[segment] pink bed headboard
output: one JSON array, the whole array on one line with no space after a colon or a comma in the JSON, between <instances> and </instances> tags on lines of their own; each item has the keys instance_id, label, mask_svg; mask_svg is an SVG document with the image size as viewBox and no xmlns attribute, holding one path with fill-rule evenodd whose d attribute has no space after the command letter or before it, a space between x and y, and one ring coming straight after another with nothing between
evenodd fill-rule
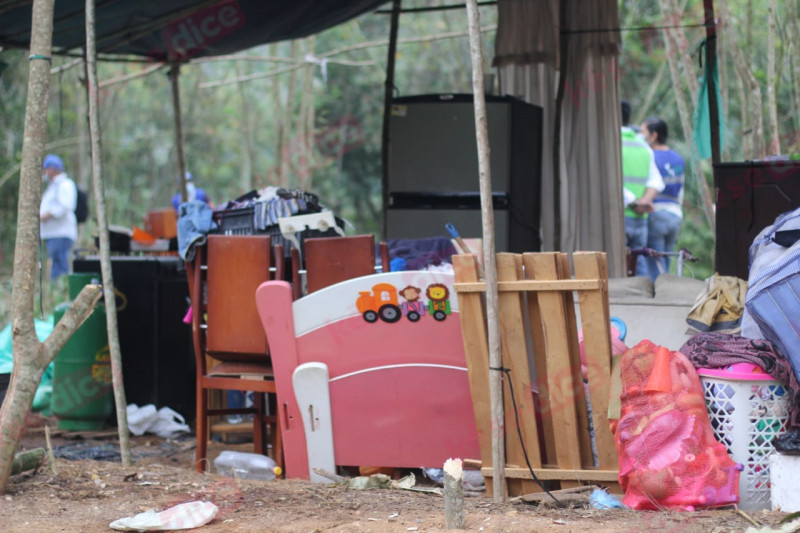
<instances>
[{"instance_id":1,"label":"pink bed headboard","mask_svg":"<svg viewBox=\"0 0 800 533\"><path fill-rule=\"evenodd\" d=\"M271 348L282 428L287 477L305 478L309 476L305 435L292 384L292 373L302 363L321 362L328 366L335 464L352 466L439 467L450 457L475 458L480 457L465 360L458 307L451 273L411 271L370 275L337 284L292 302L290 284L278 281L263 283L256 292L257 305Z\"/></svg>"}]
</instances>

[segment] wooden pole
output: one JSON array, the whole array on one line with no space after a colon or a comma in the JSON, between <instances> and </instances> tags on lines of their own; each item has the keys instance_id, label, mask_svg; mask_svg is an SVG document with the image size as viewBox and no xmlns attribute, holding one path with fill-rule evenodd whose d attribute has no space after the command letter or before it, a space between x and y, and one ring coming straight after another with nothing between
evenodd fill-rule
<instances>
[{"instance_id":1,"label":"wooden pole","mask_svg":"<svg viewBox=\"0 0 800 533\"><path fill-rule=\"evenodd\" d=\"M562 136L563 102L565 94L567 78L568 42L569 37L567 20L566 0L560 0L559 5L559 27L563 29L559 33L559 79L556 97L553 139L553 152L552 156L553 166L553 192L554 234L554 251L561 251L561 233L562 229L561 206L561 142Z\"/></svg>"},{"instance_id":2,"label":"wooden pole","mask_svg":"<svg viewBox=\"0 0 800 533\"><path fill-rule=\"evenodd\" d=\"M381 229L383 238L387 238L387 211L389 203L389 156L390 134L390 123L394 84L394 77L398 30L399 24L399 16L401 9L401 0L393 0L392 5L390 32L388 47L384 99L384 110L383 117L381 158L382 164L382 224Z\"/></svg>"},{"instance_id":3,"label":"wooden pole","mask_svg":"<svg viewBox=\"0 0 800 533\"><path fill-rule=\"evenodd\" d=\"M469 28L469 39L472 64L472 80L474 100L476 135L478 154L484 263L486 279L486 300L490 373L489 378L490 398L492 421L493 499L499 503L505 501L505 443L501 369L502 363L498 314L498 301L497 268L495 258L495 240L490 163L490 150L488 136L484 87L484 76L479 15L477 0L466 0Z\"/></svg>"},{"instance_id":4,"label":"wooden pole","mask_svg":"<svg viewBox=\"0 0 800 533\"><path fill-rule=\"evenodd\" d=\"M186 174L186 169L184 149L184 139L182 125L179 81L180 71L180 64L174 63L170 70L170 75L174 113L175 133L176 152L178 167L181 198L182 203L188 201Z\"/></svg>"},{"instance_id":5,"label":"wooden pole","mask_svg":"<svg viewBox=\"0 0 800 533\"><path fill-rule=\"evenodd\" d=\"M91 150L92 178L97 214L97 225L99 234L101 269L106 310L105 309L112 373L112 382L114 393L122 466L127 467L132 465L127 418L127 407L123 376L121 350L119 340L112 267L110 257L110 242L105 195L105 186L102 174L102 160L97 71L96 61L95 22L95 0L86 0L86 67L88 79L89 130Z\"/></svg>"},{"instance_id":6,"label":"wooden pole","mask_svg":"<svg viewBox=\"0 0 800 533\"><path fill-rule=\"evenodd\" d=\"M719 113L717 97L716 81L713 75L716 67L717 57L717 42L715 13L713 0L704 0L706 35L706 74L708 81L708 97L711 139L712 163L716 164L720 162L720 144Z\"/></svg>"},{"instance_id":7,"label":"wooden pole","mask_svg":"<svg viewBox=\"0 0 800 533\"><path fill-rule=\"evenodd\" d=\"M444 464L443 471L444 477L445 519L447 530L458 529L465 529L465 512L463 488L463 474L462 463L460 459L448 459Z\"/></svg>"}]
</instances>

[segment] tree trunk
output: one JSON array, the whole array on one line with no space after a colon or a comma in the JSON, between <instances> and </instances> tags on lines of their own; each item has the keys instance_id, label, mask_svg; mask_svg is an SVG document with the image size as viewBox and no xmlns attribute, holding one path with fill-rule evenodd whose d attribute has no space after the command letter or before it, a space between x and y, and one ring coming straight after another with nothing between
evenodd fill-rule
<instances>
[{"instance_id":1,"label":"tree trunk","mask_svg":"<svg viewBox=\"0 0 800 533\"><path fill-rule=\"evenodd\" d=\"M790 60L789 64L790 78L792 83L794 102L794 127L795 131L800 131L800 27L798 26L797 17L800 16L796 3L790 2L786 5L787 10L786 13L788 41L791 45L791 49L789 53ZM796 136L791 142L793 143L792 150L796 152L799 148L797 144L800 140Z\"/></svg>"},{"instance_id":2,"label":"tree trunk","mask_svg":"<svg viewBox=\"0 0 800 533\"><path fill-rule=\"evenodd\" d=\"M463 473L461 459L448 459L444 464L443 470L444 474L445 521L447 530L460 529L465 529L465 508L463 490Z\"/></svg>"},{"instance_id":3,"label":"tree trunk","mask_svg":"<svg viewBox=\"0 0 800 533\"><path fill-rule=\"evenodd\" d=\"M728 30L722 25L718 24L716 28L718 58L717 62L718 66L718 71L719 85L722 113L720 119L720 123L724 125L728 123L729 107L729 88L728 86L729 78L726 57L724 53L726 47L725 36ZM725 161L730 159L730 155L729 142L723 142L721 160Z\"/></svg>"},{"instance_id":4,"label":"tree trunk","mask_svg":"<svg viewBox=\"0 0 800 533\"><path fill-rule=\"evenodd\" d=\"M743 153L743 157L749 159L758 159L763 157L763 122L761 89L750 67L750 61L745 57L737 43L734 39L730 39L727 44L737 72L744 84L745 97L742 101L742 105L749 108L748 115L750 119L749 123L744 124L744 135L748 135L748 129L751 137L752 149L750 153ZM727 1L719 2L720 12L723 20L733 21Z\"/></svg>"},{"instance_id":5,"label":"tree trunk","mask_svg":"<svg viewBox=\"0 0 800 533\"><path fill-rule=\"evenodd\" d=\"M694 153L693 132L690 109L686 99L684 86L681 80L679 62L680 53L675 42L670 36L666 29L664 32L668 62L673 83L673 90L675 97L685 141L690 150ZM691 175L695 178L703 205L705 218L713 232L715 225L714 208L709 188L696 157L690 157ZM669 20L670 6L667 0L659 0L662 15Z\"/></svg>"},{"instance_id":6,"label":"tree trunk","mask_svg":"<svg viewBox=\"0 0 800 533\"><path fill-rule=\"evenodd\" d=\"M295 161L296 155L296 146L293 140L296 133L296 126L291 118L294 116L295 104L295 95L297 83L297 71L294 70L289 73L288 85L284 103L281 107L281 111L283 114L284 129L282 166L281 170L282 182L282 186L289 186L293 185L291 176ZM297 64L300 60L300 42L294 39L291 43L290 57Z\"/></svg>"},{"instance_id":7,"label":"tree trunk","mask_svg":"<svg viewBox=\"0 0 800 533\"><path fill-rule=\"evenodd\" d=\"M745 83L741 73L736 68L734 71L737 83L738 95L740 103L741 141L741 147L742 161L748 157L744 154L749 154L753 153L753 139L752 132L749 125L750 121L749 117L750 115L747 103Z\"/></svg>"},{"instance_id":8,"label":"tree trunk","mask_svg":"<svg viewBox=\"0 0 800 533\"><path fill-rule=\"evenodd\" d=\"M34 281L37 277L37 248L39 232L39 206L41 198L41 173L46 135L46 122L48 106L50 61L53 17L53 0L35 0L33 4L29 72L20 181L12 292L13 317L12 322L12 343L14 347L14 364L10 383L0 413L0 494L6 491L17 446L25 428L25 418L30 409L43 372L76 329L88 316L100 297L100 287L91 285L86 285L43 344L37 340L34 323Z\"/></svg>"},{"instance_id":9,"label":"tree trunk","mask_svg":"<svg viewBox=\"0 0 800 533\"><path fill-rule=\"evenodd\" d=\"M768 9L767 60L767 97L768 125L769 131L766 151L767 155L780 155L779 128L777 115L776 92L775 53L775 21L777 6L776 0L769 0Z\"/></svg>"},{"instance_id":10,"label":"tree trunk","mask_svg":"<svg viewBox=\"0 0 800 533\"><path fill-rule=\"evenodd\" d=\"M287 127L284 120L282 91L281 80L281 76L273 76L270 85L273 103L272 110L272 115L275 128L275 150L274 171L275 175L273 184L280 186L284 186L284 129ZM277 45L271 44L268 48L268 55L275 55Z\"/></svg>"},{"instance_id":11,"label":"tree trunk","mask_svg":"<svg viewBox=\"0 0 800 533\"><path fill-rule=\"evenodd\" d=\"M0 492L5 492L17 446L25 427L25 418L32 404L35 391L45 367L42 343L38 341L34 326L34 301L35 281L38 277L37 266L37 245L39 238L39 220L38 213L41 196L41 174L46 136L46 122L49 99L49 78L53 15L53 0L36 0L33 5L28 87L20 178L12 293L13 316L12 329L15 362L9 387L0 412Z\"/></svg>"},{"instance_id":12,"label":"tree trunk","mask_svg":"<svg viewBox=\"0 0 800 533\"><path fill-rule=\"evenodd\" d=\"M106 307L107 334L108 338L112 372L112 383L114 392L122 467L131 466L131 457L127 417L127 407L123 376L121 351L119 339L112 268L110 257L110 239L105 198L105 190L102 172L101 132L99 122L99 107L95 37L95 0L86 0L86 34L87 40L86 53L89 94L88 100L92 171L100 246L101 269Z\"/></svg>"},{"instance_id":13,"label":"tree trunk","mask_svg":"<svg viewBox=\"0 0 800 533\"><path fill-rule=\"evenodd\" d=\"M644 101L637 111L633 124L641 124L648 115L649 110L656 93L662 86L662 78L667 69L668 63L662 62L658 70L656 75L651 82L645 97Z\"/></svg>"},{"instance_id":14,"label":"tree trunk","mask_svg":"<svg viewBox=\"0 0 800 533\"><path fill-rule=\"evenodd\" d=\"M667 28L665 31L673 43L675 53L683 68L684 74L690 93L689 97L692 104L692 109L696 108L699 89L695 68L684 29L681 27ZM682 18L683 8L679 9L676 0L662 0L662 13L667 21L672 25L681 26ZM668 7L666 13L663 8L665 3Z\"/></svg>"},{"instance_id":15,"label":"tree trunk","mask_svg":"<svg viewBox=\"0 0 800 533\"><path fill-rule=\"evenodd\" d=\"M312 148L313 144L314 98L313 83L315 64L308 61L302 72L302 92L296 130L296 148L297 152L296 169L297 187L304 190L311 190L311 185L313 162ZM305 52L305 57L314 57L314 36L304 40Z\"/></svg>"},{"instance_id":16,"label":"tree trunk","mask_svg":"<svg viewBox=\"0 0 800 533\"><path fill-rule=\"evenodd\" d=\"M252 125L254 121L252 116L255 111L249 103L246 93L244 82L238 81L237 88L239 93L242 125L241 131L242 135L242 140L245 150L241 150L242 158L241 185L242 191L249 191L253 189L253 175L255 168L255 149L253 141L253 129ZM237 78L240 77L240 73L238 63L234 61L234 66Z\"/></svg>"},{"instance_id":17,"label":"tree trunk","mask_svg":"<svg viewBox=\"0 0 800 533\"><path fill-rule=\"evenodd\" d=\"M505 466L505 434L502 391L500 336L498 310L498 295L495 241L490 163L490 149L488 135L484 86L484 70L480 31L479 10L476 0L467 0L470 51L471 55L476 137L478 156L481 205L483 249L486 280L486 299L489 364L492 370L489 374L489 382L492 422L493 497L495 502L504 502L506 497Z\"/></svg>"}]
</instances>

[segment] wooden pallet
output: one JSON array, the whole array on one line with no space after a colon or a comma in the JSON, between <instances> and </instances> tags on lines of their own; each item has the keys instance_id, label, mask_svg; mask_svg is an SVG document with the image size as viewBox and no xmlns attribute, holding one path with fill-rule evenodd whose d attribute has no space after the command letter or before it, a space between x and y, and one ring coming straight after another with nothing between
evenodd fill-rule
<instances>
[{"instance_id":1,"label":"wooden pallet","mask_svg":"<svg viewBox=\"0 0 800 533\"><path fill-rule=\"evenodd\" d=\"M576 252L572 257L576 277L571 278L568 254L561 253L497 254L498 306L503 367L507 369L503 387L507 492L512 496L541 491L527 467L523 444L532 468L538 478L565 488L586 484L602 484L619 493L617 454L607 418L611 353L606 258L604 253ZM487 493L492 494L492 435L489 393L489 360L484 301L485 281L479 280L475 255L454 256L455 276L472 397ZM593 464L587 407L581 370L577 320L573 295L577 293L584 336L598 465ZM532 375L536 376L539 394L532 394ZM514 403L519 420L520 439L517 432ZM509 379L513 387L513 403L508 384Z\"/></svg>"}]
</instances>

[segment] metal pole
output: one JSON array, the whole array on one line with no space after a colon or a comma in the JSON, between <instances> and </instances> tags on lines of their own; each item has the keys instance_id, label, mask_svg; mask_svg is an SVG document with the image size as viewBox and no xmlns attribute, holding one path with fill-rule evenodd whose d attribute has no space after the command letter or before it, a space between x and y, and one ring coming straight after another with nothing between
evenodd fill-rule
<instances>
[{"instance_id":1,"label":"metal pole","mask_svg":"<svg viewBox=\"0 0 800 533\"><path fill-rule=\"evenodd\" d=\"M185 203L188 199L186 183L186 168L184 150L184 139L182 126L180 96L179 78L180 74L180 65L177 63L172 65L169 74L171 82L173 106L174 112L176 150L180 183L181 201Z\"/></svg>"},{"instance_id":2,"label":"metal pole","mask_svg":"<svg viewBox=\"0 0 800 533\"><path fill-rule=\"evenodd\" d=\"M706 35L706 72L708 91L708 97L711 139L712 163L716 164L720 162L720 146L719 113L717 96L716 81L714 77L717 59L717 43L715 13L713 0L704 0Z\"/></svg>"},{"instance_id":3,"label":"metal pole","mask_svg":"<svg viewBox=\"0 0 800 533\"><path fill-rule=\"evenodd\" d=\"M389 203L389 156L390 134L390 123L394 84L394 77L398 30L401 7L401 0L393 0L391 14L391 19L384 97L384 111L383 118L381 159L382 165L382 220L381 231L383 238L387 238L387 211Z\"/></svg>"},{"instance_id":4,"label":"metal pole","mask_svg":"<svg viewBox=\"0 0 800 533\"><path fill-rule=\"evenodd\" d=\"M489 380L492 426L493 497L495 502L504 502L506 489L505 476L505 436L502 388L502 363L498 314L498 298L497 271L495 257L495 241L490 164L490 149L488 135L484 86L483 58L481 40L479 14L477 0L467 0L467 8L469 27L469 39L472 63L472 80L474 100L476 135L478 154L484 262L486 281L486 300L490 373Z\"/></svg>"}]
</instances>

